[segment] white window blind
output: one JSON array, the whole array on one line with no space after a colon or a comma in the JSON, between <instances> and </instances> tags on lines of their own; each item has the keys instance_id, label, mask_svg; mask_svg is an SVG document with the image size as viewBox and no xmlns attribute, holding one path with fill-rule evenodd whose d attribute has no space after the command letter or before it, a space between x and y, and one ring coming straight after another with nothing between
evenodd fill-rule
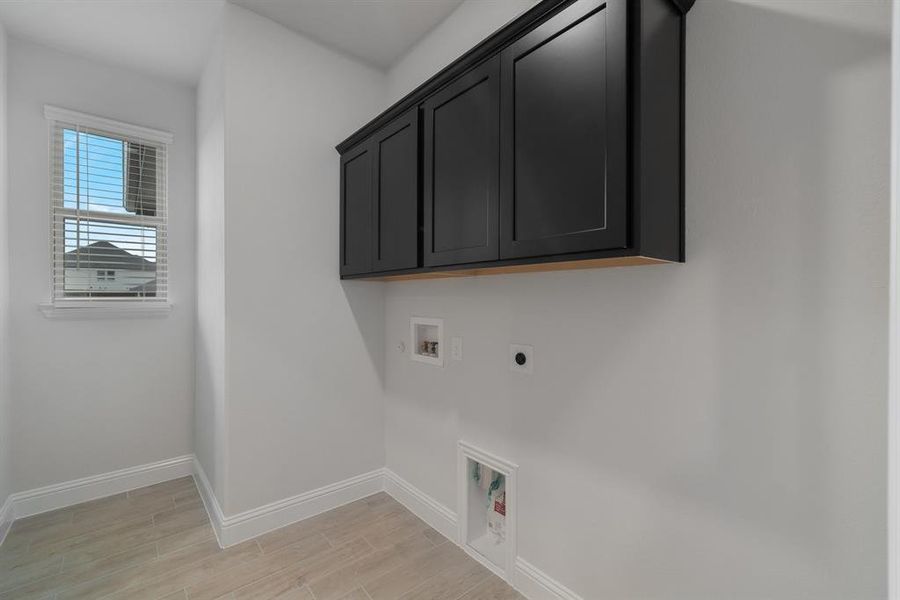
<instances>
[{"instance_id":1,"label":"white window blind","mask_svg":"<svg viewBox=\"0 0 900 600\"><path fill-rule=\"evenodd\" d=\"M53 305L78 306L128 302L166 302L168 294L167 267L167 146L171 139L170 134L52 107L44 107L50 128L51 234L51 284Z\"/></svg>"}]
</instances>

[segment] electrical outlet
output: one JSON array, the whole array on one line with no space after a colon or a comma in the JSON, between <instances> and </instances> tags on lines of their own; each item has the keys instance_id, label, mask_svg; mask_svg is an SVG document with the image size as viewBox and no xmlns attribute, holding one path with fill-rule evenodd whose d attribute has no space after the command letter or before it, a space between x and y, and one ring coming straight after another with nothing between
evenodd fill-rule
<instances>
[{"instance_id":1,"label":"electrical outlet","mask_svg":"<svg viewBox=\"0 0 900 600\"><path fill-rule=\"evenodd\" d=\"M461 361L462 359L463 348L462 343L462 338L458 336L453 336L455 337L451 337L451 358L454 360Z\"/></svg>"},{"instance_id":2,"label":"electrical outlet","mask_svg":"<svg viewBox=\"0 0 900 600\"><path fill-rule=\"evenodd\" d=\"M509 349L509 362L510 370L516 372L530 374L533 372L534 358L534 351L533 346L529 345L514 344L510 344Z\"/></svg>"}]
</instances>

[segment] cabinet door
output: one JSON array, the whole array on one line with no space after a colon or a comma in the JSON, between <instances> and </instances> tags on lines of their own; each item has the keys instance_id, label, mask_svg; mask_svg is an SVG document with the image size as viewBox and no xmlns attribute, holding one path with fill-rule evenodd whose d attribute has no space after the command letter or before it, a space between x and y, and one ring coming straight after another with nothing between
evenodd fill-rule
<instances>
[{"instance_id":1,"label":"cabinet door","mask_svg":"<svg viewBox=\"0 0 900 600\"><path fill-rule=\"evenodd\" d=\"M374 172L373 213L373 264L375 272L418 267L418 227L419 223L418 182L418 109L414 108L375 134L373 144Z\"/></svg>"},{"instance_id":2,"label":"cabinet door","mask_svg":"<svg viewBox=\"0 0 900 600\"><path fill-rule=\"evenodd\" d=\"M341 156L341 178L340 183L341 203L340 275L348 275L368 273L372 271L372 168L372 154L369 142L365 142Z\"/></svg>"},{"instance_id":3,"label":"cabinet door","mask_svg":"<svg viewBox=\"0 0 900 600\"><path fill-rule=\"evenodd\" d=\"M578 0L523 37L502 52L501 258L511 258L548 255L625 247L627 243L626 153L626 56L617 56L624 44L618 36L625 36L625 2L600 0Z\"/></svg>"},{"instance_id":4,"label":"cabinet door","mask_svg":"<svg viewBox=\"0 0 900 600\"><path fill-rule=\"evenodd\" d=\"M499 144L499 57L495 57L464 75L424 102L424 191L423 196L424 228L424 265L431 266L493 260L499 258L498 203Z\"/></svg>"}]
</instances>

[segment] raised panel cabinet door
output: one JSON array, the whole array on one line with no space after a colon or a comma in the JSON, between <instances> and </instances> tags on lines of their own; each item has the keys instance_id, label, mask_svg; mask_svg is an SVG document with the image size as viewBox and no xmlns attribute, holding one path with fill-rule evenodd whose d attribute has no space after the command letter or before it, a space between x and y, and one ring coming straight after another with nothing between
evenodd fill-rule
<instances>
[{"instance_id":1,"label":"raised panel cabinet door","mask_svg":"<svg viewBox=\"0 0 900 600\"><path fill-rule=\"evenodd\" d=\"M498 199L499 149L499 55L471 70L425 101L423 109L424 127L424 184L423 201L424 243L423 260L425 266L445 265L494 260L499 258Z\"/></svg>"},{"instance_id":2,"label":"raised panel cabinet door","mask_svg":"<svg viewBox=\"0 0 900 600\"><path fill-rule=\"evenodd\" d=\"M373 213L373 271L385 271L418 267L419 183L418 154L418 109L414 108L375 134L373 142L374 172Z\"/></svg>"},{"instance_id":3,"label":"raised panel cabinet door","mask_svg":"<svg viewBox=\"0 0 900 600\"><path fill-rule=\"evenodd\" d=\"M340 171L340 186L341 202L340 271L341 275L352 275L372 272L372 154L370 142L365 142L341 156Z\"/></svg>"},{"instance_id":4,"label":"raised panel cabinet door","mask_svg":"<svg viewBox=\"0 0 900 600\"><path fill-rule=\"evenodd\" d=\"M625 2L621 0L577 0L501 52L502 96L500 211L501 259L623 248L627 245L627 116L625 40L626 31Z\"/></svg>"}]
</instances>

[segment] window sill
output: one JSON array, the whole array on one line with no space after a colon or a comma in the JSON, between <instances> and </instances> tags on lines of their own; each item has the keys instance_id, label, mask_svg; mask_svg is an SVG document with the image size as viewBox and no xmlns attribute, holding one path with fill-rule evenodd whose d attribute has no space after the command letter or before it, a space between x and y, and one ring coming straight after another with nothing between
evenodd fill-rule
<instances>
[{"instance_id":1,"label":"window sill","mask_svg":"<svg viewBox=\"0 0 900 600\"><path fill-rule=\"evenodd\" d=\"M111 302L107 304L79 305L57 305L50 303L41 303L38 307L47 319L67 319L71 320L100 319L145 318L152 318L167 317L174 306L165 302Z\"/></svg>"}]
</instances>

